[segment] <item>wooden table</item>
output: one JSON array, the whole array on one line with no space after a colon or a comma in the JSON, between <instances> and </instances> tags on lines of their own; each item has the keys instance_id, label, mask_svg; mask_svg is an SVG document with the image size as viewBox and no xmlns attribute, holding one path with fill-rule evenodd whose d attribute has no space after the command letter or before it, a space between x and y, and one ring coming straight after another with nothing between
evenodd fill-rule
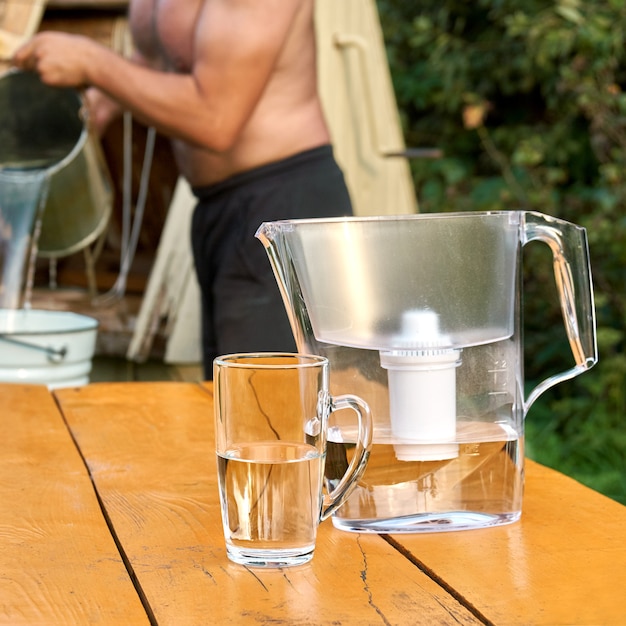
<instances>
[{"instance_id":1,"label":"wooden table","mask_svg":"<svg viewBox=\"0 0 626 626\"><path fill-rule=\"evenodd\" d=\"M211 384L173 383L101 383L53 392L38 386L0 385L0 548L0 624L91 624L201 624L376 625L413 624L626 625L626 508L558 473L528 461L523 520L515 524L491 529L439 534L386 536L345 533L324 522L320 529L314 560L303 567L272 571L247 569L227 561L222 533L213 447Z\"/></svg>"}]
</instances>

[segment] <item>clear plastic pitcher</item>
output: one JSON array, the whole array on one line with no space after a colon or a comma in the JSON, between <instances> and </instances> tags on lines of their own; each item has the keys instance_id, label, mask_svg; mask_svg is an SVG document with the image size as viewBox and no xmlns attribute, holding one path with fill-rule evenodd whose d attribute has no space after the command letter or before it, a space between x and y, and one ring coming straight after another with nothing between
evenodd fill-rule
<instances>
[{"instance_id":1,"label":"clear plastic pitcher","mask_svg":"<svg viewBox=\"0 0 626 626\"><path fill-rule=\"evenodd\" d=\"M334 526L350 531L392 533L469 529L514 522L521 516L524 456L524 418L530 406L543 391L590 368L597 360L595 318L586 233L582 227L534 212L513 211L507 212L436 214L390 217L295 220L263 223L256 234L265 247L280 287L299 351L326 356L331 364L331 391L338 394L348 389L368 402L374 419L373 445L368 466L358 487L333 517ZM521 248L536 239L550 246L564 322L573 357L572 369L549 376L524 396L521 320ZM330 486L342 475L354 447L354 433L337 415L328 437L337 446L327 461L326 476Z\"/></svg>"}]
</instances>

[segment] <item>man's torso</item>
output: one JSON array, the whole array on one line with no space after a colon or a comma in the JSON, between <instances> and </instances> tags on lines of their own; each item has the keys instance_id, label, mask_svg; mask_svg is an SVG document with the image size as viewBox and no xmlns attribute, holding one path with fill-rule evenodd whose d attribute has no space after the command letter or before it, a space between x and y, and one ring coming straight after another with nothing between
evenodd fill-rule
<instances>
[{"instance_id":1,"label":"man's torso","mask_svg":"<svg viewBox=\"0 0 626 626\"><path fill-rule=\"evenodd\" d=\"M194 187L211 184L240 172L271 162L328 142L329 138L317 94L316 79L314 30L312 24L313 0L302 0L265 90L233 147L227 151L219 153L176 140L171 143L181 172ZM129 13L132 32L137 50L154 69L171 72L192 73L195 59L198 17L207 3L229 1L225 0L131 0Z\"/></svg>"}]
</instances>

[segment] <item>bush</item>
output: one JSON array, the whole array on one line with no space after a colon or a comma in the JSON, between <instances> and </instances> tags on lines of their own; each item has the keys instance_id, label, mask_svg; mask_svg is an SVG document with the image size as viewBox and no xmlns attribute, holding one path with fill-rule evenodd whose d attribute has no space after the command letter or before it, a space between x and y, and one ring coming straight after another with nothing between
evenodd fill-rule
<instances>
[{"instance_id":1,"label":"bush","mask_svg":"<svg viewBox=\"0 0 626 626\"><path fill-rule=\"evenodd\" d=\"M587 227L594 283L600 362L591 371L546 392L530 409L526 423L528 456L562 471L626 504L626 356L625 352L626 282L626 7L621 0L479 0L470 3L459 0L423 0L416 4L401 0L377 0L407 145L441 147L445 156L436 160L415 160L410 163L422 212L523 209L540 211ZM549 374L572 366L553 285L551 263L533 243L524 250L525 282L526 379L529 389Z\"/></svg>"}]
</instances>

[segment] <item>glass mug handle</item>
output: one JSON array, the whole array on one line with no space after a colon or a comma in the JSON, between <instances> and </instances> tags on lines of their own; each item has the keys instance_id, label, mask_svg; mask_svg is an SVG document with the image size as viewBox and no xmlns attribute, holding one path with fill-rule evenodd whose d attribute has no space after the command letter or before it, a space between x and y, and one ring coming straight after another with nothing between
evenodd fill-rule
<instances>
[{"instance_id":1,"label":"glass mug handle","mask_svg":"<svg viewBox=\"0 0 626 626\"><path fill-rule=\"evenodd\" d=\"M348 394L336 396L329 396L330 412L350 408L358 415L358 432L355 453L343 476L333 490L326 495L325 502L329 504L321 511L320 522L328 518L348 497L365 471L372 443L372 431L373 427L370 409L366 402L357 396Z\"/></svg>"},{"instance_id":2,"label":"glass mug handle","mask_svg":"<svg viewBox=\"0 0 626 626\"><path fill-rule=\"evenodd\" d=\"M550 247L553 255L553 268L565 326L570 346L576 365L567 371L555 375L538 384L530 393L525 403L525 413L529 409L533 402L547 389L560 382L574 377L593 366L598 361L596 335L595 314L587 238L585 229L569 222L534 212L524 212L524 234L523 245L531 241L541 241Z\"/></svg>"}]
</instances>

